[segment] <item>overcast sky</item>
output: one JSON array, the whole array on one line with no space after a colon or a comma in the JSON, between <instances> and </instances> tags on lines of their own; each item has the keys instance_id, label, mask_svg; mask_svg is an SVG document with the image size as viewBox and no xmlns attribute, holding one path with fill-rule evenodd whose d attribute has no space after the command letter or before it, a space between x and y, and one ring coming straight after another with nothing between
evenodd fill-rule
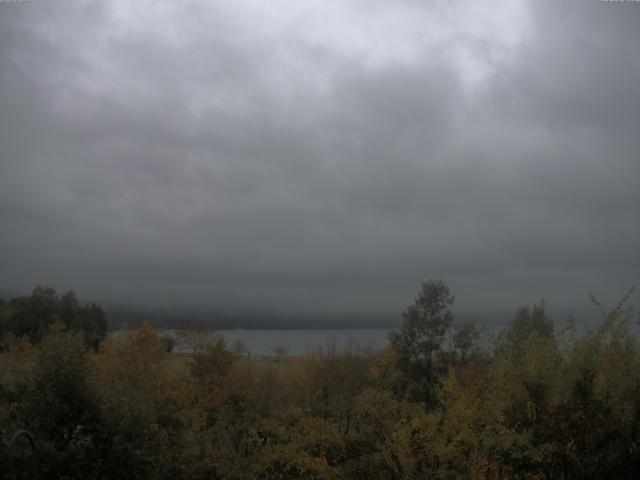
<instances>
[{"instance_id":1,"label":"overcast sky","mask_svg":"<svg viewBox=\"0 0 640 480\"><path fill-rule=\"evenodd\" d=\"M0 290L26 293L38 282L76 291L81 298L125 304L207 308L317 316L396 315L413 299L422 280L444 279L456 295L459 308L473 312L510 309L545 297L554 308L582 308L591 289L610 305L640 279L640 4L595 1L431 1L412 0L56 1L32 0L20 3L0 2Z\"/></svg>"}]
</instances>

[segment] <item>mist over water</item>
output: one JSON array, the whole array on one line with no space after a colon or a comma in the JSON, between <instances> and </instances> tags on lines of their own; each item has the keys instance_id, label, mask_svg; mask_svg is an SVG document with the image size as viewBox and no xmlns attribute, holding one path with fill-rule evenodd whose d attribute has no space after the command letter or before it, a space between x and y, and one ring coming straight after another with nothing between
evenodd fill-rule
<instances>
[{"instance_id":1,"label":"mist over water","mask_svg":"<svg viewBox=\"0 0 640 480\"><path fill-rule=\"evenodd\" d=\"M388 333L394 329L325 329L315 330L311 329L301 330L290 329L278 330L255 330L234 329L215 331L224 338L229 348L233 348L234 344L239 341L243 342L251 356L265 357L266 356L275 356L274 347L284 347L286 355L299 356L309 353L328 352L333 351L337 353L347 352L356 353L378 352L388 345ZM179 340L174 349L175 353L191 353L193 349L190 345L180 341L175 330L164 330L161 334L173 336Z\"/></svg>"}]
</instances>

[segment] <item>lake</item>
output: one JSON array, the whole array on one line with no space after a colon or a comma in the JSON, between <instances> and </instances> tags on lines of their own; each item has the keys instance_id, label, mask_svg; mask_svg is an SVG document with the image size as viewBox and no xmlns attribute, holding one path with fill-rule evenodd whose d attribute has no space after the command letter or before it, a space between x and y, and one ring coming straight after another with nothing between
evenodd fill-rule
<instances>
[{"instance_id":1,"label":"lake","mask_svg":"<svg viewBox=\"0 0 640 480\"><path fill-rule=\"evenodd\" d=\"M275 356L273 348L277 346L286 349L286 355L303 355L309 351L321 348L325 351L333 347L337 351L369 349L380 350L386 347L388 343L387 333L394 329L338 329L298 330L294 329L272 330L253 330L236 329L232 330L217 330L216 332L225 338L228 348L232 349L235 342L242 341L253 356ZM173 350L179 353L190 353L192 348L180 341ZM175 336L175 331L167 330L162 333Z\"/></svg>"}]
</instances>

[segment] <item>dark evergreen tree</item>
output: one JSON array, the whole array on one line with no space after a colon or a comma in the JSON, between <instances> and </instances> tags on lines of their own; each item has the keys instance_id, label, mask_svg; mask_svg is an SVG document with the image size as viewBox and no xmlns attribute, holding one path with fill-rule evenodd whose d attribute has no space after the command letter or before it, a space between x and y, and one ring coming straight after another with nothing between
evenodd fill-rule
<instances>
[{"instance_id":1,"label":"dark evergreen tree","mask_svg":"<svg viewBox=\"0 0 640 480\"><path fill-rule=\"evenodd\" d=\"M59 322L63 324L65 328L82 332L86 345L95 349L106 336L107 330L107 320L103 310L96 304L81 305L73 291L68 291L60 297L53 288L37 286L29 296L17 297L0 305L0 334L5 335L11 333L18 337L27 336L32 342L38 343L54 323Z\"/></svg>"}]
</instances>

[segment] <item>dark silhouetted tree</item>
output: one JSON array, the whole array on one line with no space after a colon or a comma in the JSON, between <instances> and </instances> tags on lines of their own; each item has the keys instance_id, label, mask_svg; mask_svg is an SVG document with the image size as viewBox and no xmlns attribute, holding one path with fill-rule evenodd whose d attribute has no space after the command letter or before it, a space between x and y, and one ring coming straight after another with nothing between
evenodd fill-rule
<instances>
[{"instance_id":1,"label":"dark silhouetted tree","mask_svg":"<svg viewBox=\"0 0 640 480\"><path fill-rule=\"evenodd\" d=\"M48 331L55 322L61 322L65 328L78 331L83 334L85 344L95 349L105 337L107 332L107 319L102 309L95 304L82 305L78 300L74 292L69 291L59 297L54 289L49 287L37 286L29 296L17 297L0 306L0 333L5 334L12 333L18 337L27 336L33 342L37 343Z\"/></svg>"},{"instance_id":2,"label":"dark silhouetted tree","mask_svg":"<svg viewBox=\"0 0 640 480\"><path fill-rule=\"evenodd\" d=\"M276 361L279 361L283 356L287 354L287 348L284 346L280 345L276 345L272 347L272 350L276 356Z\"/></svg>"},{"instance_id":3,"label":"dark silhouetted tree","mask_svg":"<svg viewBox=\"0 0 640 480\"><path fill-rule=\"evenodd\" d=\"M430 403L434 401L433 389L438 371L438 362L444 340L453 319L450 308L454 301L454 297L445 283L441 281L430 281L422 284L422 288L412 305L408 306L402 314L403 321L399 332L392 332L389 337L393 348L398 354L398 367L404 374L407 381L404 396L409 399Z\"/></svg>"}]
</instances>

